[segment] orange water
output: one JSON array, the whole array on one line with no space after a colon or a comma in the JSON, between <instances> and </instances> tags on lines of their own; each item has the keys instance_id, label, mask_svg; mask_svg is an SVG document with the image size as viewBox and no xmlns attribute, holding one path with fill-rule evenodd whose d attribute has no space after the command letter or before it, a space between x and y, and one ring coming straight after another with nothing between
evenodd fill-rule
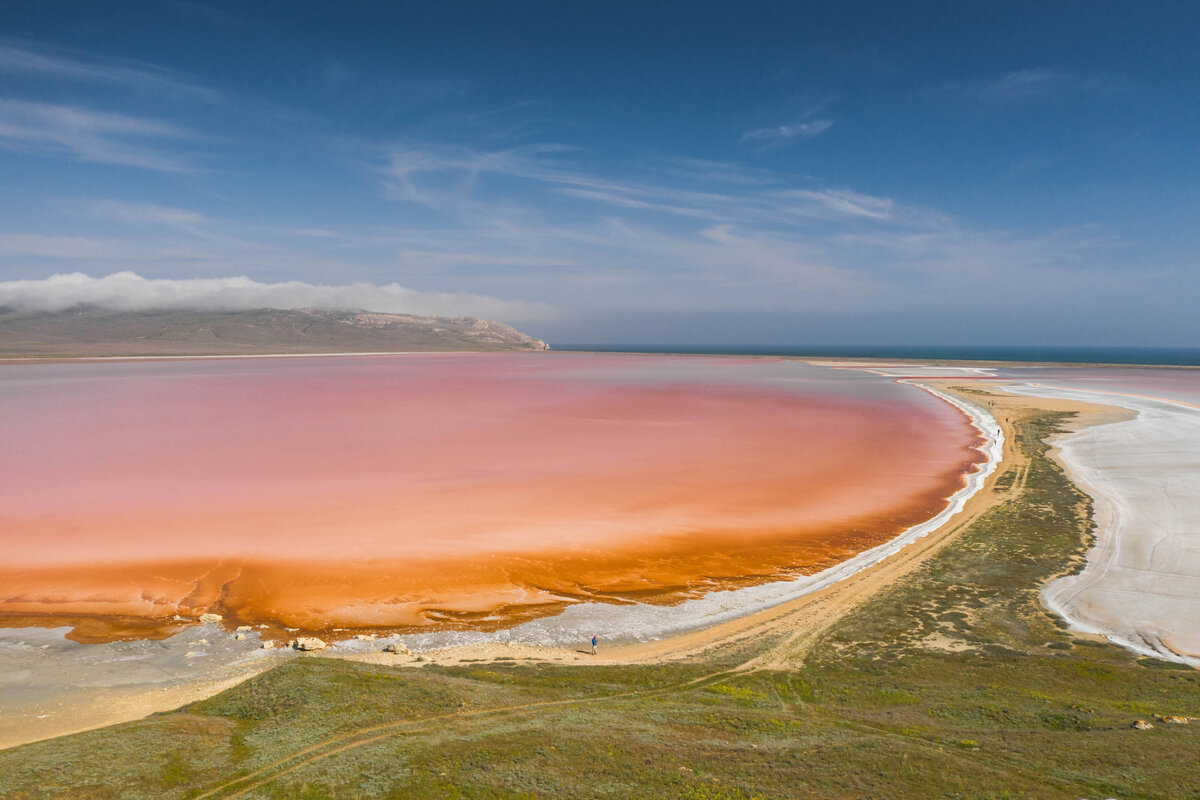
<instances>
[{"instance_id":1,"label":"orange water","mask_svg":"<svg viewBox=\"0 0 1200 800\"><path fill-rule=\"evenodd\" d=\"M0 366L0 613L12 624L74 623L79 639L98 640L169 632L171 617L215 610L230 622L313 630L502 626L582 600L669 602L702 591L814 571L861 551L938 512L979 456L977 434L958 411L913 386L779 360L548 353L419 355Z\"/></svg>"}]
</instances>

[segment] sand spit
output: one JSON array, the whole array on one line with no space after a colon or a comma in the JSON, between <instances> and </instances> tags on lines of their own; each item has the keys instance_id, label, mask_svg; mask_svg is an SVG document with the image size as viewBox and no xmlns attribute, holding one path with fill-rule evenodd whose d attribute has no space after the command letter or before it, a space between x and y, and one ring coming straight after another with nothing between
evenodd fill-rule
<instances>
[{"instance_id":1,"label":"sand spit","mask_svg":"<svg viewBox=\"0 0 1200 800\"><path fill-rule=\"evenodd\" d=\"M1032 384L1005 387L1006 391L1027 396L1068 399L1119 406L1137 412L1134 419L1088 428L1060 441L1062 460L1072 479L1093 497L1095 503L1096 539L1083 572L1050 582L1042 591L1046 604L1079 630L1100 635L1136 652L1200 667L1200 408L1183 402L1121 393Z\"/></svg>"}]
</instances>

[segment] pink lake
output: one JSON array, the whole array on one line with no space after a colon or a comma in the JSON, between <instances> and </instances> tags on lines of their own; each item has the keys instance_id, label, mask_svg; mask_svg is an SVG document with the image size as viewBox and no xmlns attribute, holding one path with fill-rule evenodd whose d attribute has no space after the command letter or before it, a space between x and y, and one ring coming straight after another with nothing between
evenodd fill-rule
<instances>
[{"instance_id":1,"label":"pink lake","mask_svg":"<svg viewBox=\"0 0 1200 800\"><path fill-rule=\"evenodd\" d=\"M11 624L72 624L85 641L168 633L173 615L223 614L229 624L264 624L273 628L402 630L509 625L580 601L671 602L700 592L816 571L886 540L941 509L980 456L978 433L958 410L922 390L877 377L774 359L527 353L0 364L0 614Z\"/></svg>"}]
</instances>

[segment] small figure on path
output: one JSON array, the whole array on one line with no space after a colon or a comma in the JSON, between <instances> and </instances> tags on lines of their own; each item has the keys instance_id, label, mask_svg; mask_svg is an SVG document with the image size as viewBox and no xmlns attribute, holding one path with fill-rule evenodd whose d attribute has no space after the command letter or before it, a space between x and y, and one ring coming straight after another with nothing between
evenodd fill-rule
<instances>
[{"instance_id":1,"label":"small figure on path","mask_svg":"<svg viewBox=\"0 0 1200 800\"><path fill-rule=\"evenodd\" d=\"M591 640L592 655L597 655L597 650L598 640L596 636L594 635Z\"/></svg>"}]
</instances>

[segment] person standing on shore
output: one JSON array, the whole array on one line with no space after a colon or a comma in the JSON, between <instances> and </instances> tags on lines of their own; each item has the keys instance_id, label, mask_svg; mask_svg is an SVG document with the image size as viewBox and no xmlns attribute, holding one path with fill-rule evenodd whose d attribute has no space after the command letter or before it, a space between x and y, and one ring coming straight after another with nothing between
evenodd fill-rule
<instances>
[{"instance_id":1,"label":"person standing on shore","mask_svg":"<svg viewBox=\"0 0 1200 800\"><path fill-rule=\"evenodd\" d=\"M591 640L592 655L597 655L598 638L594 634Z\"/></svg>"}]
</instances>

